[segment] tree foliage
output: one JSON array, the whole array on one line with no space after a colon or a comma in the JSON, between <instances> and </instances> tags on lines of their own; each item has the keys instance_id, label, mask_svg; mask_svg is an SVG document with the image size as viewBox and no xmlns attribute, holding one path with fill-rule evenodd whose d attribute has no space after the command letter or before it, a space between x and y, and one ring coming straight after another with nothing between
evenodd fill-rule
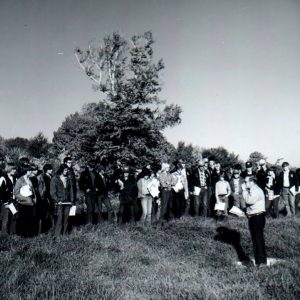
<instances>
[{"instance_id":1,"label":"tree foliage","mask_svg":"<svg viewBox=\"0 0 300 300\"><path fill-rule=\"evenodd\" d=\"M266 161L267 157L260 152L256 151L252 152L249 156L248 162L249 161L250 161L253 163L254 167L258 161L262 159L265 159Z\"/></svg>"},{"instance_id":2,"label":"tree foliage","mask_svg":"<svg viewBox=\"0 0 300 300\"><path fill-rule=\"evenodd\" d=\"M86 74L93 82L93 87L103 96L98 103L91 103L85 106L81 112L68 116L61 126L54 134L53 142L59 151L63 150L80 158L87 159L92 156L104 157L110 161L121 160L133 160L140 164L151 163L169 158L175 148L168 143L163 135L163 130L180 123L181 108L176 105L166 105L165 101L161 100L158 95L161 90L160 74L164 67L162 60L155 62L153 55L153 37L151 32L147 32L141 35L133 36L130 40L126 40L117 33L106 37L101 45L96 47L91 45L86 50L76 49L75 54L79 64Z\"/></svg>"},{"instance_id":3,"label":"tree foliage","mask_svg":"<svg viewBox=\"0 0 300 300\"><path fill-rule=\"evenodd\" d=\"M184 160L189 166L197 165L196 164L199 159L201 159L201 151L199 147L194 146L191 144L186 145L185 142L181 141L179 141L176 150L174 153L173 160L175 161L180 159Z\"/></svg>"},{"instance_id":4,"label":"tree foliage","mask_svg":"<svg viewBox=\"0 0 300 300\"><path fill-rule=\"evenodd\" d=\"M226 149L223 147L218 147L216 148L211 148L203 149L202 152L202 157L205 158L211 158L217 162L221 163L222 168L226 170L231 166L233 166L237 164L242 164L242 162L239 158L239 155L237 155L232 152L231 153Z\"/></svg>"}]
</instances>

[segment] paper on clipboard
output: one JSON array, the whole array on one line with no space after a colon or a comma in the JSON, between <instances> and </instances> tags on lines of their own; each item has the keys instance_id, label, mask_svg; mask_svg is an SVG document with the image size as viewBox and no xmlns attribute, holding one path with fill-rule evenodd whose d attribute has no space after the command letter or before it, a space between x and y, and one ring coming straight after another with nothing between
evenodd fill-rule
<instances>
[{"instance_id":1,"label":"paper on clipboard","mask_svg":"<svg viewBox=\"0 0 300 300\"><path fill-rule=\"evenodd\" d=\"M219 202L221 203L216 203L214 209L215 210L224 211L225 209L225 203Z\"/></svg>"},{"instance_id":2,"label":"paper on clipboard","mask_svg":"<svg viewBox=\"0 0 300 300\"><path fill-rule=\"evenodd\" d=\"M15 215L17 212L17 210L13 203L11 203L8 205L7 206L13 215Z\"/></svg>"},{"instance_id":3,"label":"paper on clipboard","mask_svg":"<svg viewBox=\"0 0 300 300\"><path fill-rule=\"evenodd\" d=\"M194 187L194 192L192 193L196 196L199 196L201 191L201 188L197 186Z\"/></svg>"},{"instance_id":4,"label":"paper on clipboard","mask_svg":"<svg viewBox=\"0 0 300 300\"><path fill-rule=\"evenodd\" d=\"M294 197L297 193L295 187L296 186L292 186L290 189L290 191Z\"/></svg>"},{"instance_id":5,"label":"paper on clipboard","mask_svg":"<svg viewBox=\"0 0 300 300\"><path fill-rule=\"evenodd\" d=\"M241 217L245 216L245 213L239 208L235 206L231 206L233 207L229 210L229 213L233 214L237 216Z\"/></svg>"},{"instance_id":6,"label":"paper on clipboard","mask_svg":"<svg viewBox=\"0 0 300 300\"><path fill-rule=\"evenodd\" d=\"M72 205L74 206L71 206L69 213L69 216L75 216L76 214L76 205Z\"/></svg>"},{"instance_id":7,"label":"paper on clipboard","mask_svg":"<svg viewBox=\"0 0 300 300\"><path fill-rule=\"evenodd\" d=\"M175 186L173 186L173 189L176 193L180 191L181 189L182 191L184 187L181 181L182 180L178 180Z\"/></svg>"}]
</instances>

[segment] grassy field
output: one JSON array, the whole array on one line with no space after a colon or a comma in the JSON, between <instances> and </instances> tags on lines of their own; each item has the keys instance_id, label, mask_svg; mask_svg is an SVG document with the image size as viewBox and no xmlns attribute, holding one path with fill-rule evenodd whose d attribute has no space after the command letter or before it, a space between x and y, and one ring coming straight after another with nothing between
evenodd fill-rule
<instances>
[{"instance_id":1,"label":"grassy field","mask_svg":"<svg viewBox=\"0 0 300 300\"><path fill-rule=\"evenodd\" d=\"M121 226L105 223L95 226L77 228L68 236L55 238L49 234L30 239L24 239L14 236L0 236L0 299L206 299L300 299L300 242L299 235L300 219L289 219L267 220L265 232L268 256L285 260L275 266L260 268L247 268L236 265L238 257L235 243L225 237L226 242L216 238L218 226L223 226L233 231L236 238L241 237L241 249L252 257L252 247L246 219L230 219L222 223L198 218L184 217L183 219L172 222L162 228L146 227L139 225L125 225Z\"/></svg>"}]
</instances>

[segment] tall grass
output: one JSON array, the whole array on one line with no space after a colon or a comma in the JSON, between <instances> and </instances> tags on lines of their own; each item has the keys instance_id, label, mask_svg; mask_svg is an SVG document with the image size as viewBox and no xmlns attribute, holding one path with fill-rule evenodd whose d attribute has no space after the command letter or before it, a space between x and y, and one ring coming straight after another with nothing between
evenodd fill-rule
<instances>
[{"instance_id":1,"label":"tall grass","mask_svg":"<svg viewBox=\"0 0 300 300\"><path fill-rule=\"evenodd\" d=\"M300 258L299 219L288 219L268 220L265 232L268 256L281 259L285 261L271 267L257 268L244 268L236 265L237 253L232 245L215 239L217 226L225 226L240 233L241 237L241 246L246 253L252 255L252 247L246 219L233 219L220 223L206 219L185 217L161 227L134 225L119 226L107 223L74 229L70 235L55 238L50 235L42 235L28 240L15 236L0 236L0 299L290 299L300 299Z\"/></svg>"}]
</instances>

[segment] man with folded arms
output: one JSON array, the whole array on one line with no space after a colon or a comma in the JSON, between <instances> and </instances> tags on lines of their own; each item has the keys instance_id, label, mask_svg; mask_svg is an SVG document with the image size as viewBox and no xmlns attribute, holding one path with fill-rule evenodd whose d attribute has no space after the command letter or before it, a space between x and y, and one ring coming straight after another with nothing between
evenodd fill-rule
<instances>
[{"instance_id":1,"label":"man with folded arms","mask_svg":"<svg viewBox=\"0 0 300 300\"><path fill-rule=\"evenodd\" d=\"M249 222L249 227L252 240L255 260L255 263L258 267L262 265L266 265L267 261L267 257L266 252L264 236L265 218L265 198L264 193L261 188L257 185L255 177L245 177L245 184L242 185L243 193L243 197L245 201L246 205L246 212Z\"/></svg>"}]
</instances>

